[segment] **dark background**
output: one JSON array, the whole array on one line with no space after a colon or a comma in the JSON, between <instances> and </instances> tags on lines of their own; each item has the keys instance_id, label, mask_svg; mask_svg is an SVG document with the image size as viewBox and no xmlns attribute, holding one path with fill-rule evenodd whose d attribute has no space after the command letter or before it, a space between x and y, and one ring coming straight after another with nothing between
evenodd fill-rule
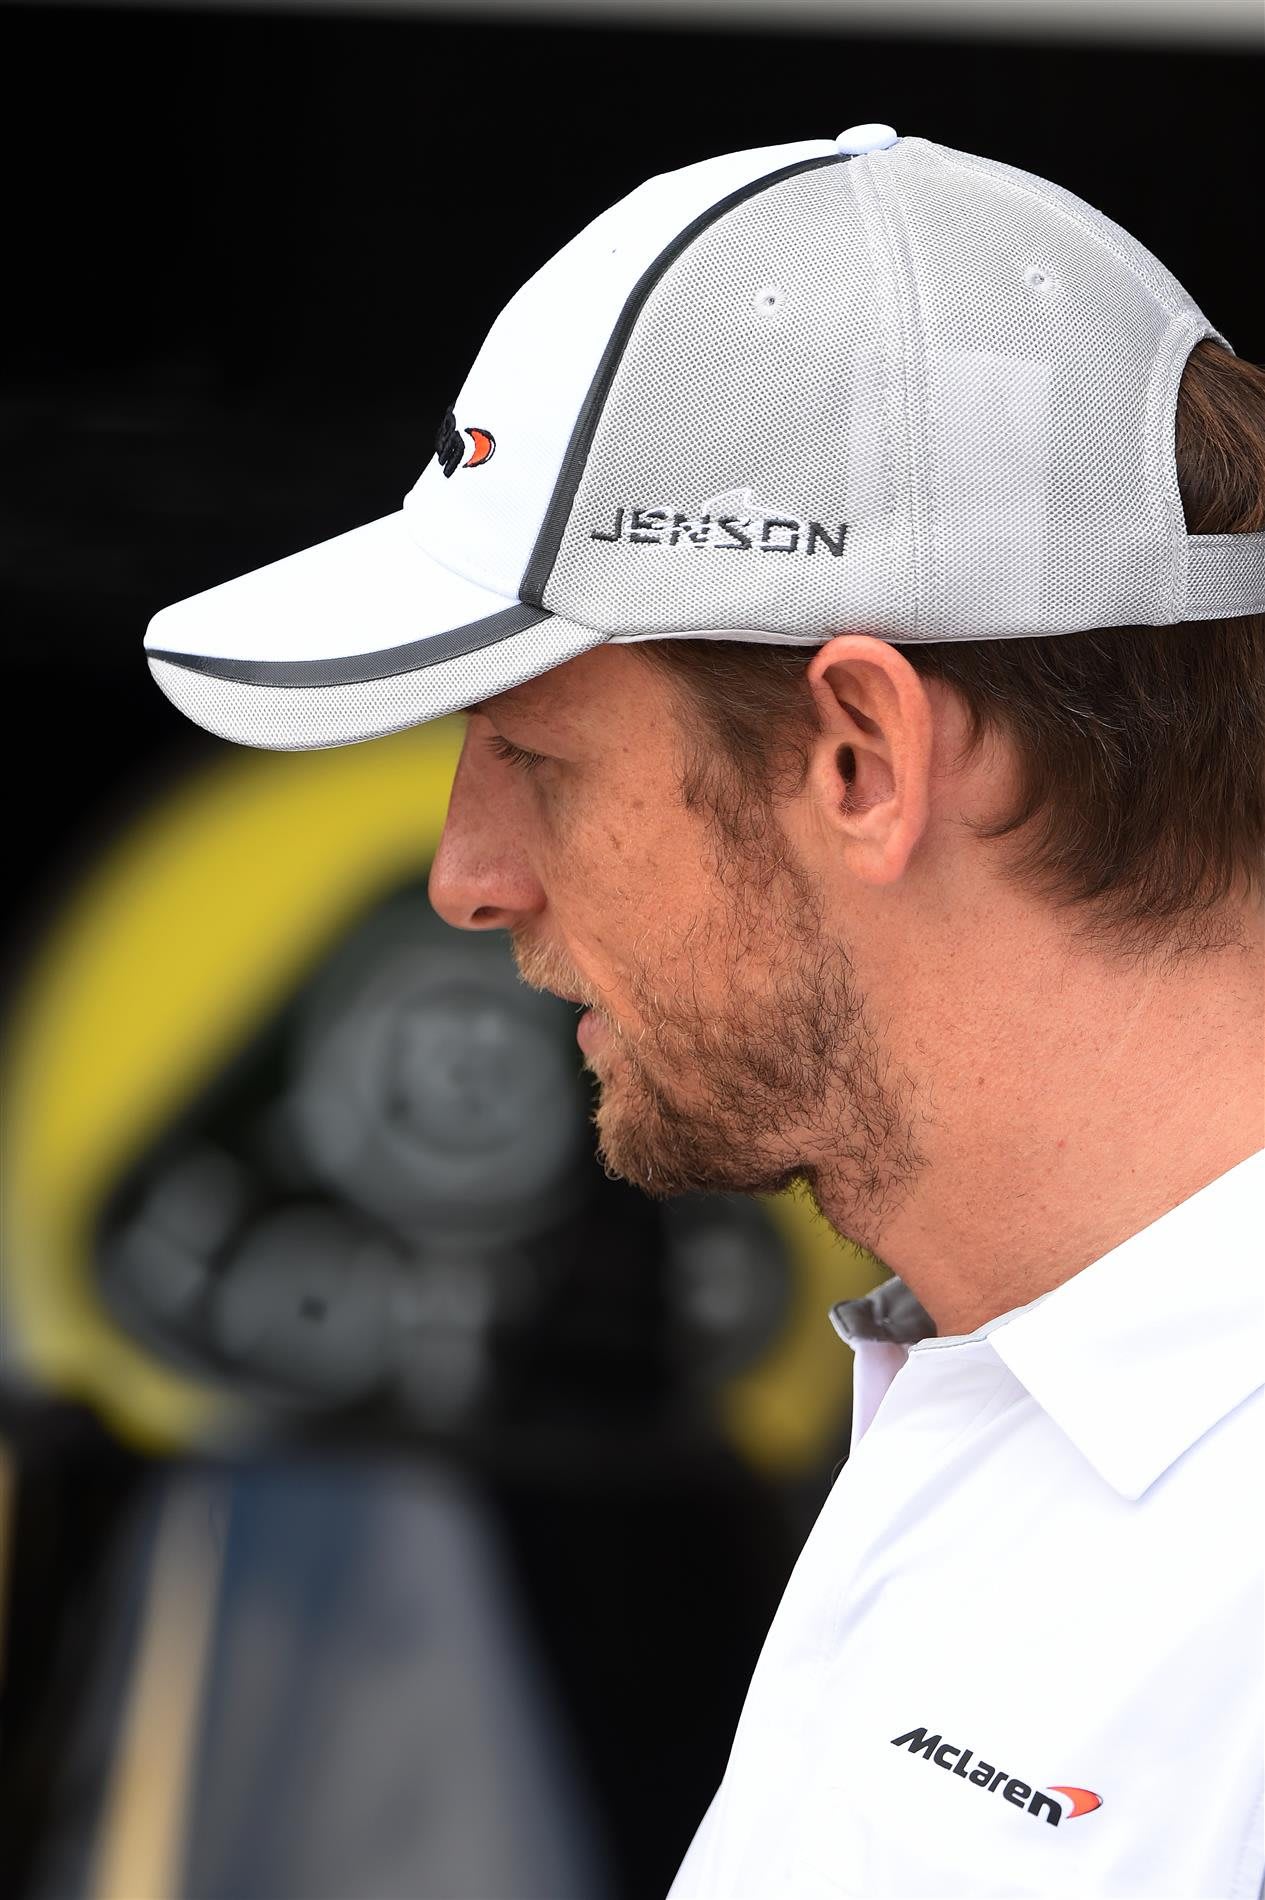
<instances>
[{"instance_id":1,"label":"dark background","mask_svg":"<svg viewBox=\"0 0 1265 1900\"><path fill-rule=\"evenodd\" d=\"M0 12L6 341L0 376L5 486L2 561L10 817L5 979L20 978L71 883L154 797L222 749L170 707L148 678L140 646L148 618L163 605L395 509L430 457L436 427L495 316L514 290L586 221L652 174L728 150L819 137L869 119L1052 177L1109 214L1160 255L1242 355L1265 358L1256 223L1265 156L1259 57L1192 47L668 31L492 18L10 6ZM704 1466L586 1501L583 1569L576 1564L573 1500L505 1489L497 1504L519 1556L522 1586L584 1736L623 1895L661 1893L716 1780L762 1631L829 1474L779 1514L735 1473ZM6 1429L23 1480L10 1597L25 1834L6 1890L17 1895L33 1864L93 1627L73 1589L101 1561L106 1529L144 1478L137 1461L56 1399L15 1406ZM640 1604L651 1606L642 1627L599 1629L601 1605ZM648 1763L663 1779L643 1799Z\"/></svg>"}]
</instances>

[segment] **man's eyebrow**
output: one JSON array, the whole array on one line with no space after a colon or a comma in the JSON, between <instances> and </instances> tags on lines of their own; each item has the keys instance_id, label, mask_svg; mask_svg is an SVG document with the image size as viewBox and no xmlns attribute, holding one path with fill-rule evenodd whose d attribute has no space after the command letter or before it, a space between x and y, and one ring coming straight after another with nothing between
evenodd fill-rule
<instances>
[{"instance_id":1,"label":"man's eyebrow","mask_svg":"<svg viewBox=\"0 0 1265 1900\"><path fill-rule=\"evenodd\" d=\"M467 715L481 714L495 719L506 713L513 715L520 710L514 699L514 689L510 688L501 693L492 695L490 699L477 701L461 710Z\"/></svg>"}]
</instances>

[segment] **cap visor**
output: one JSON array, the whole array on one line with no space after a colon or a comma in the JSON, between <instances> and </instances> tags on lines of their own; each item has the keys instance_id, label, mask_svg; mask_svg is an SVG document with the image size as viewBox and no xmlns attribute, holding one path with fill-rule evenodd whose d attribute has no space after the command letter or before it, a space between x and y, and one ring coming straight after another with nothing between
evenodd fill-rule
<instances>
[{"instance_id":1,"label":"cap visor","mask_svg":"<svg viewBox=\"0 0 1265 1900\"><path fill-rule=\"evenodd\" d=\"M152 619L144 639L149 667L166 696L197 725L234 742L269 749L313 749L363 741L451 713L552 669L610 637L468 581L435 561L410 538L403 510L165 608Z\"/></svg>"}]
</instances>

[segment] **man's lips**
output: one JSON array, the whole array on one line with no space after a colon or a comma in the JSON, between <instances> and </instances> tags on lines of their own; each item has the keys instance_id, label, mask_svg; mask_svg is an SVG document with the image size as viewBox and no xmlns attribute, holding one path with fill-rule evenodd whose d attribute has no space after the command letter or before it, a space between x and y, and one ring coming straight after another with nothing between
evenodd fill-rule
<instances>
[{"instance_id":1,"label":"man's lips","mask_svg":"<svg viewBox=\"0 0 1265 1900\"><path fill-rule=\"evenodd\" d=\"M580 996L545 985L539 985L543 992L571 1003L583 1011L578 1024L576 1034L580 1047L587 1052L604 1044L610 1036L610 1026L599 1010L597 1005Z\"/></svg>"},{"instance_id":2,"label":"man's lips","mask_svg":"<svg viewBox=\"0 0 1265 1900\"><path fill-rule=\"evenodd\" d=\"M598 1013L596 1005L589 1003L584 998L556 989L547 992L582 1009L582 1014L576 1029L577 1041L586 1052L600 1045L608 1038L609 1030Z\"/></svg>"}]
</instances>

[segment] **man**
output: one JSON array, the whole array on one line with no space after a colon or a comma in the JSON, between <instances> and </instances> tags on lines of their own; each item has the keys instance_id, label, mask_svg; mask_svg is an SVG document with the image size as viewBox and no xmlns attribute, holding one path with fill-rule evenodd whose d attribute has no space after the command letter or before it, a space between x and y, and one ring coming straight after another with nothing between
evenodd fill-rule
<instances>
[{"instance_id":1,"label":"man","mask_svg":"<svg viewBox=\"0 0 1265 1900\"><path fill-rule=\"evenodd\" d=\"M595 1119L605 1166L654 1195L809 1185L827 1222L883 1260L893 1277L832 1316L856 1355L853 1449L798 1562L755 1672L725 1777L672 1890L692 1896L1253 1895L1262 1888L1260 1471L1262 1120L1262 649L1265 639L1265 375L1238 361L1164 267L1099 212L1030 175L867 124L827 141L734 154L652 179L585 229L510 300L439 431L435 457L400 513L163 612L146 638L158 683L191 717L237 741L281 747L343 743L462 708L470 722L430 891L454 927L509 930L524 979L587 1005L576 1033L601 1090Z\"/></svg>"}]
</instances>

